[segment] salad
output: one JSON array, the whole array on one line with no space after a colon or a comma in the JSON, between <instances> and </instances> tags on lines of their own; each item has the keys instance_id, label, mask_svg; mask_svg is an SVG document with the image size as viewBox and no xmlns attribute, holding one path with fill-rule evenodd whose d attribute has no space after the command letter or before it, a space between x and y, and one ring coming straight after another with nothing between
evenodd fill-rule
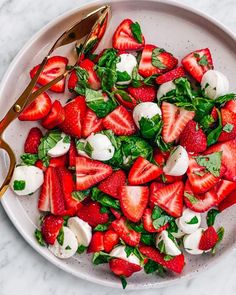
<instances>
[{"instance_id":1,"label":"salad","mask_svg":"<svg viewBox=\"0 0 236 295\"><path fill-rule=\"evenodd\" d=\"M45 93L36 98L19 116L20 121L38 121L42 128L35 127L30 130L24 145L24 151L15 169L11 184L13 191L20 196L31 195L40 188L38 203L40 225L35 232L35 236L40 245L45 246L58 258L65 259L84 253L92 254L92 264L107 263L112 272L121 279L122 285L126 287L126 278L143 269L146 274L155 273L162 276L172 272L179 274L183 271L186 255L214 254L224 234L224 228L214 226L216 217L219 221L221 212L236 203L236 95L229 92L229 82L224 74L214 69L212 56L209 48L196 50L179 60L164 49L146 42L139 24L126 18L118 26L112 38L112 48L107 48L98 53L83 54L74 67L68 81L64 79L50 88L50 94ZM49 59L44 71L39 77L38 84L44 85L64 72L69 66L67 57L55 56ZM66 86L72 94L64 99L52 101L50 95L64 92ZM30 72L31 79L39 68L38 64Z\"/></svg>"}]
</instances>

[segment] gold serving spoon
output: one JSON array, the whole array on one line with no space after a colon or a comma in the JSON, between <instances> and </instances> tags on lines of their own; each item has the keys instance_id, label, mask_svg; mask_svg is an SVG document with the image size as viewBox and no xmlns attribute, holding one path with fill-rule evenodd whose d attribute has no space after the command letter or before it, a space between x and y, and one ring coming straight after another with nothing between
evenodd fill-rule
<instances>
[{"instance_id":1,"label":"gold serving spoon","mask_svg":"<svg viewBox=\"0 0 236 295\"><path fill-rule=\"evenodd\" d=\"M18 99L12 106L4 117L0 122L0 148L5 150L9 156L10 162L8 173L0 189L0 199L7 189L11 180L16 163L16 157L10 146L2 138L3 133L10 123L19 116L19 115L34 99L57 83L69 74L73 69L68 70L63 74L37 90L38 91L33 92L34 87L48 60L54 50L62 46L75 42L79 45L85 37L84 43L82 43L78 59L85 53L93 52L104 35L111 11L110 6L102 6L89 14L63 33L56 41L48 53L48 54L43 60L38 70L33 78Z\"/></svg>"}]
</instances>

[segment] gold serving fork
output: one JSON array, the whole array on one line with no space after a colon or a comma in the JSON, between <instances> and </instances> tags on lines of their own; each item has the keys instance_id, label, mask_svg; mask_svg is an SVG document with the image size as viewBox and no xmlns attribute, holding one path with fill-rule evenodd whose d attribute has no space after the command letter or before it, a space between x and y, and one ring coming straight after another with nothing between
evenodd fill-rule
<instances>
[{"instance_id":1,"label":"gold serving fork","mask_svg":"<svg viewBox=\"0 0 236 295\"><path fill-rule=\"evenodd\" d=\"M10 163L7 175L0 189L0 199L7 189L11 180L16 163L16 158L14 153L10 146L3 140L2 135L5 130L13 120L17 118L20 114L34 99L57 83L69 74L73 69L73 67L47 84L43 86L34 92L33 91L34 87L36 84L40 75L44 69L47 62L53 51L58 48L77 41L77 46L85 37L85 41L81 45L80 51L78 59L85 53L93 52L97 46L104 34L111 11L110 6L103 6L90 13L85 17L63 33L56 41L49 51L47 56L42 61L38 70L33 78L18 99L12 106L4 117L0 122L0 148L6 151L9 157Z\"/></svg>"}]
</instances>

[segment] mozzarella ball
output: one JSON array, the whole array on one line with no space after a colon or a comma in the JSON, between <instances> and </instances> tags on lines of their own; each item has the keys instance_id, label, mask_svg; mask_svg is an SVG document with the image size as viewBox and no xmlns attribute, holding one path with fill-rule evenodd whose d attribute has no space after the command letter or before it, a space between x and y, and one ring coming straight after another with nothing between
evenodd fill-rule
<instances>
[{"instance_id":1,"label":"mozzarella ball","mask_svg":"<svg viewBox=\"0 0 236 295\"><path fill-rule=\"evenodd\" d=\"M184 236L183 241L184 249L190 254L194 255L198 255L203 253L203 250L200 250L199 247L200 240L202 236L202 234L204 230L203 228L199 228L194 232L188 235Z\"/></svg>"},{"instance_id":2,"label":"mozzarella ball","mask_svg":"<svg viewBox=\"0 0 236 295\"><path fill-rule=\"evenodd\" d=\"M111 251L109 255L112 257L119 258L127 261L134 264L140 265L140 261L137 256L135 256L132 252L127 258L127 255L125 251L125 246L118 246L116 247Z\"/></svg>"},{"instance_id":3,"label":"mozzarella ball","mask_svg":"<svg viewBox=\"0 0 236 295\"><path fill-rule=\"evenodd\" d=\"M42 170L37 167L33 166L19 166L15 168L10 185L13 191L18 195L28 195L33 193L43 184L44 180L44 175Z\"/></svg>"},{"instance_id":4,"label":"mozzarella ball","mask_svg":"<svg viewBox=\"0 0 236 295\"><path fill-rule=\"evenodd\" d=\"M188 208L185 208L182 215L179 219L178 217L178 226L180 230L186 234L190 234L194 232L199 228L201 221L201 214L193 211Z\"/></svg>"},{"instance_id":5,"label":"mozzarella ball","mask_svg":"<svg viewBox=\"0 0 236 295\"><path fill-rule=\"evenodd\" d=\"M117 84L120 85L129 85L132 80L132 74L133 70L137 65L137 61L134 55L127 53L126 53L119 55L120 59L120 60L116 65L116 70L120 72L127 72L127 73L130 77L130 79L126 81L118 81Z\"/></svg>"},{"instance_id":6,"label":"mozzarella ball","mask_svg":"<svg viewBox=\"0 0 236 295\"><path fill-rule=\"evenodd\" d=\"M157 98L158 100L162 97L166 95L166 94L172 90L176 89L176 85L172 82L174 81L170 81L166 82L160 85L160 87L158 89L157 94Z\"/></svg>"},{"instance_id":7,"label":"mozzarella ball","mask_svg":"<svg viewBox=\"0 0 236 295\"><path fill-rule=\"evenodd\" d=\"M164 246L164 250L165 254L173 256L177 256L181 254L181 252L177 245L177 243L170 238L168 232L165 230L156 236L156 246L160 251L160 242L162 242L163 240Z\"/></svg>"},{"instance_id":8,"label":"mozzarella ball","mask_svg":"<svg viewBox=\"0 0 236 295\"><path fill-rule=\"evenodd\" d=\"M140 128L139 123L139 122L141 119L142 118L146 118L150 119L156 115L158 115L157 114L161 116L162 115L161 110L157 104L152 102L144 102L142 103L141 103L136 106L135 107L133 111L133 117L134 121L138 128Z\"/></svg>"},{"instance_id":9,"label":"mozzarella ball","mask_svg":"<svg viewBox=\"0 0 236 295\"><path fill-rule=\"evenodd\" d=\"M92 236L92 229L90 225L89 224L78 217L72 217L68 219L68 223L67 224L68 226L72 231L75 235L77 239L79 245L82 245L87 247L90 243Z\"/></svg>"},{"instance_id":10,"label":"mozzarella ball","mask_svg":"<svg viewBox=\"0 0 236 295\"><path fill-rule=\"evenodd\" d=\"M48 155L51 157L58 157L64 155L69 151L70 147L70 140L69 142L65 142L64 138L67 136L65 133L61 133L61 135L62 139L58 141L56 145L48 151Z\"/></svg>"},{"instance_id":11,"label":"mozzarella ball","mask_svg":"<svg viewBox=\"0 0 236 295\"><path fill-rule=\"evenodd\" d=\"M202 78L201 83L201 87L203 91L204 89L205 94L208 98L215 99L228 93L229 91L229 82L226 76L220 72L219 72L215 70L207 70L209 71L205 72Z\"/></svg>"},{"instance_id":12,"label":"mozzarella ball","mask_svg":"<svg viewBox=\"0 0 236 295\"><path fill-rule=\"evenodd\" d=\"M172 151L168 159L167 160L166 164L163 169L163 170L167 175L176 176L180 176L185 174L188 168L189 162L188 154L185 148L180 145L179 145Z\"/></svg>"}]
</instances>

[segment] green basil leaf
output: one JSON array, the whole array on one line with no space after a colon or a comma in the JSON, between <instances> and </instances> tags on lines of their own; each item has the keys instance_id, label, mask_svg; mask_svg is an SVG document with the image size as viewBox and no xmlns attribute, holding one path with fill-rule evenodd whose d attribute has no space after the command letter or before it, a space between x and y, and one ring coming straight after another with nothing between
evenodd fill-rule
<instances>
[{"instance_id":1,"label":"green basil leaf","mask_svg":"<svg viewBox=\"0 0 236 295\"><path fill-rule=\"evenodd\" d=\"M90 191L91 190L85 190L83 191L73 191L72 193L72 197L80 202L81 202L89 195Z\"/></svg>"},{"instance_id":2,"label":"green basil leaf","mask_svg":"<svg viewBox=\"0 0 236 295\"><path fill-rule=\"evenodd\" d=\"M94 231L98 231L102 232L107 230L110 224L108 223L104 224L98 224L94 229Z\"/></svg>"},{"instance_id":3,"label":"green basil leaf","mask_svg":"<svg viewBox=\"0 0 236 295\"><path fill-rule=\"evenodd\" d=\"M122 100L129 102L133 103L132 102L132 100L127 92L123 90L114 90L116 91L112 92L112 95L116 95L117 94L121 96Z\"/></svg>"},{"instance_id":4,"label":"green basil leaf","mask_svg":"<svg viewBox=\"0 0 236 295\"><path fill-rule=\"evenodd\" d=\"M155 235L153 234L141 234L141 242L145 244L150 246L154 246L155 244Z\"/></svg>"},{"instance_id":5,"label":"green basil leaf","mask_svg":"<svg viewBox=\"0 0 236 295\"><path fill-rule=\"evenodd\" d=\"M148 261L144 266L144 270L146 274L149 274L155 272L159 269L160 264L157 263L152 260L149 259Z\"/></svg>"},{"instance_id":6,"label":"green basil leaf","mask_svg":"<svg viewBox=\"0 0 236 295\"><path fill-rule=\"evenodd\" d=\"M84 253L87 249L87 247L83 245L79 245L76 252L79 254L80 254Z\"/></svg>"},{"instance_id":7,"label":"green basil leaf","mask_svg":"<svg viewBox=\"0 0 236 295\"><path fill-rule=\"evenodd\" d=\"M71 137L68 135L66 135L63 139L63 143L70 143L71 141Z\"/></svg>"},{"instance_id":8,"label":"green basil leaf","mask_svg":"<svg viewBox=\"0 0 236 295\"><path fill-rule=\"evenodd\" d=\"M233 129L234 127L235 126L229 123L225 124L227 125L224 125L222 130L228 133L230 133Z\"/></svg>"},{"instance_id":9,"label":"green basil leaf","mask_svg":"<svg viewBox=\"0 0 236 295\"><path fill-rule=\"evenodd\" d=\"M198 223L198 219L195 215L191 220L187 222L187 221L184 223L189 224L191 225L192 224L197 224Z\"/></svg>"},{"instance_id":10,"label":"green basil leaf","mask_svg":"<svg viewBox=\"0 0 236 295\"><path fill-rule=\"evenodd\" d=\"M157 247L161 253L166 253L165 244L163 240L162 240L158 243Z\"/></svg>"},{"instance_id":11,"label":"green basil leaf","mask_svg":"<svg viewBox=\"0 0 236 295\"><path fill-rule=\"evenodd\" d=\"M117 209L120 209L120 205L119 200L117 200L105 194L97 188L95 186L92 190L91 197L91 199L98 202L102 205L106 207Z\"/></svg>"},{"instance_id":12,"label":"green basil leaf","mask_svg":"<svg viewBox=\"0 0 236 295\"><path fill-rule=\"evenodd\" d=\"M46 243L43 238L42 233L40 230L36 229L34 234L37 241L41 246L45 247L46 245Z\"/></svg>"},{"instance_id":13,"label":"green basil leaf","mask_svg":"<svg viewBox=\"0 0 236 295\"><path fill-rule=\"evenodd\" d=\"M162 216L154 220L153 221L152 223L154 228L158 230L159 228L167 224L170 218L168 215L162 215Z\"/></svg>"},{"instance_id":14,"label":"green basil leaf","mask_svg":"<svg viewBox=\"0 0 236 295\"><path fill-rule=\"evenodd\" d=\"M159 55L164 52L165 52L165 50L161 48L155 48L154 50L153 48L152 55L152 64L153 66L158 68L159 69L166 69L166 67L159 58Z\"/></svg>"},{"instance_id":15,"label":"green basil leaf","mask_svg":"<svg viewBox=\"0 0 236 295\"><path fill-rule=\"evenodd\" d=\"M160 207L156 206L155 206L152 212L152 216L151 216L153 220L160 218L163 211Z\"/></svg>"},{"instance_id":16,"label":"green basil leaf","mask_svg":"<svg viewBox=\"0 0 236 295\"><path fill-rule=\"evenodd\" d=\"M152 119L148 118L142 117L140 121L139 120L140 129L141 133L144 138L150 139L154 137L158 132L159 135L162 129L163 123L160 116L158 114L151 118Z\"/></svg>"},{"instance_id":17,"label":"green basil leaf","mask_svg":"<svg viewBox=\"0 0 236 295\"><path fill-rule=\"evenodd\" d=\"M205 167L208 172L209 172L216 177L219 177L220 175L221 164L222 156L222 152L217 152L203 156L200 156L194 157L197 163L201 166Z\"/></svg>"},{"instance_id":18,"label":"green basil leaf","mask_svg":"<svg viewBox=\"0 0 236 295\"><path fill-rule=\"evenodd\" d=\"M186 192L184 192L184 196L189 200L191 204L197 204L199 201L195 196Z\"/></svg>"},{"instance_id":19,"label":"green basil leaf","mask_svg":"<svg viewBox=\"0 0 236 295\"><path fill-rule=\"evenodd\" d=\"M93 264L97 265L102 264L110 262L109 261L112 257L108 254L104 252L101 251L99 252L94 253L93 258L92 260Z\"/></svg>"},{"instance_id":20,"label":"green basil leaf","mask_svg":"<svg viewBox=\"0 0 236 295\"><path fill-rule=\"evenodd\" d=\"M200 59L198 62L199 65L204 66L208 66L209 65L208 60L206 55L204 54Z\"/></svg>"},{"instance_id":21,"label":"green basil leaf","mask_svg":"<svg viewBox=\"0 0 236 295\"><path fill-rule=\"evenodd\" d=\"M132 252L133 254L134 248L130 246L125 245L127 246L125 246L125 251L128 258L131 254Z\"/></svg>"},{"instance_id":22,"label":"green basil leaf","mask_svg":"<svg viewBox=\"0 0 236 295\"><path fill-rule=\"evenodd\" d=\"M132 23L130 27L131 29L132 34L134 38L134 40L135 38L137 42L141 44L142 42L142 32L140 26L138 22L134 22L136 23Z\"/></svg>"},{"instance_id":23,"label":"green basil leaf","mask_svg":"<svg viewBox=\"0 0 236 295\"><path fill-rule=\"evenodd\" d=\"M61 228L57 237L57 239L58 243L62 246L64 242L64 233L63 228Z\"/></svg>"},{"instance_id":24,"label":"green basil leaf","mask_svg":"<svg viewBox=\"0 0 236 295\"><path fill-rule=\"evenodd\" d=\"M117 72L117 82L119 82L130 81L131 79L130 75L125 71L122 72L118 71Z\"/></svg>"},{"instance_id":25,"label":"green basil leaf","mask_svg":"<svg viewBox=\"0 0 236 295\"><path fill-rule=\"evenodd\" d=\"M208 227L212 226L214 225L216 216L220 213L220 211L216 209L212 209L208 211L207 216L206 218Z\"/></svg>"},{"instance_id":26,"label":"green basil leaf","mask_svg":"<svg viewBox=\"0 0 236 295\"><path fill-rule=\"evenodd\" d=\"M224 231L225 232L223 227L220 227L217 232L218 238L218 240L215 246L212 248L211 252L214 256L215 255L217 248L219 244L223 239L224 235Z\"/></svg>"},{"instance_id":27,"label":"green basil leaf","mask_svg":"<svg viewBox=\"0 0 236 295\"><path fill-rule=\"evenodd\" d=\"M14 190L17 191L21 191L25 189L26 183L24 180L14 180L13 187Z\"/></svg>"},{"instance_id":28,"label":"green basil leaf","mask_svg":"<svg viewBox=\"0 0 236 295\"><path fill-rule=\"evenodd\" d=\"M25 153L21 155L21 160L22 160L24 164L29 165L34 165L38 159L38 155L36 154Z\"/></svg>"},{"instance_id":29,"label":"green basil leaf","mask_svg":"<svg viewBox=\"0 0 236 295\"><path fill-rule=\"evenodd\" d=\"M121 284L122 284L122 288L125 289L127 285L127 282L126 277L122 276L120 276Z\"/></svg>"},{"instance_id":30,"label":"green basil leaf","mask_svg":"<svg viewBox=\"0 0 236 295\"><path fill-rule=\"evenodd\" d=\"M214 100L215 105L219 107L220 107L227 102L231 100L235 100L236 98L236 94L234 93L229 93L231 94L227 94L219 97Z\"/></svg>"}]
</instances>

